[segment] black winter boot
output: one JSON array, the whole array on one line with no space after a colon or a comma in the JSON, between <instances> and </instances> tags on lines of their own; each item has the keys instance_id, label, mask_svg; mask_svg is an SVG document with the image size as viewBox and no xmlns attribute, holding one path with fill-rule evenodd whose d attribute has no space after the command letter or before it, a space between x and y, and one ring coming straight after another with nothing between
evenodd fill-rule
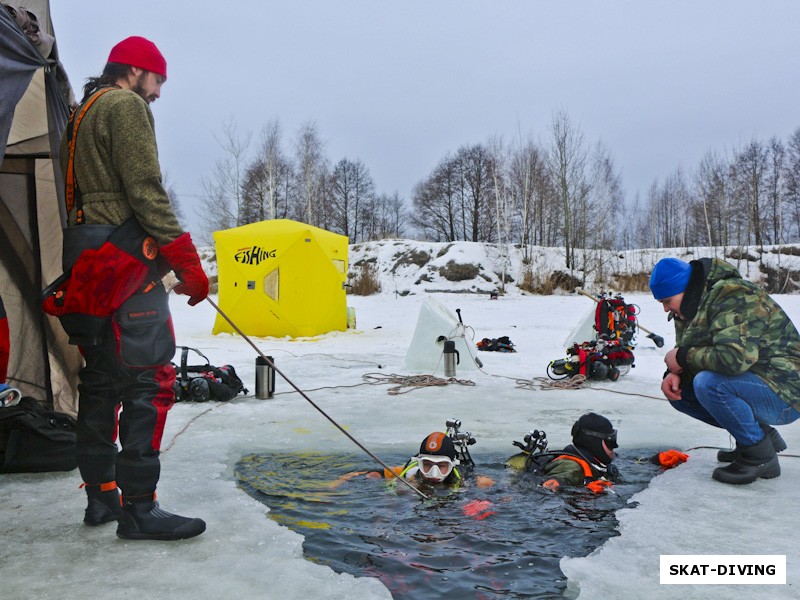
<instances>
[{"instance_id":1,"label":"black winter boot","mask_svg":"<svg viewBox=\"0 0 800 600\"><path fill-rule=\"evenodd\" d=\"M144 497L128 498L123 499L122 513L119 519L117 534L119 538L135 540L158 540L167 541L185 539L194 537L204 532L206 527L205 522L198 518L189 518L173 514L161 509L153 494Z\"/></svg>"},{"instance_id":2,"label":"black winter boot","mask_svg":"<svg viewBox=\"0 0 800 600\"><path fill-rule=\"evenodd\" d=\"M712 475L713 479L727 484L746 484L754 482L758 478L770 479L780 476L780 467L778 458L769 435L765 435L758 443L750 446L739 446L739 455L729 466L716 468Z\"/></svg>"},{"instance_id":3,"label":"black winter boot","mask_svg":"<svg viewBox=\"0 0 800 600\"><path fill-rule=\"evenodd\" d=\"M762 430L771 439L773 447L777 453L786 449L787 445L777 430L769 425L765 424L759 424ZM733 462L739 456L740 448L738 442L733 450L719 450L717 456L717 461L728 463Z\"/></svg>"},{"instance_id":4,"label":"black winter boot","mask_svg":"<svg viewBox=\"0 0 800 600\"><path fill-rule=\"evenodd\" d=\"M88 504L85 511L84 524L91 526L96 526L117 520L122 511L119 491L115 482L111 482L103 484L85 484L88 500Z\"/></svg>"}]
</instances>

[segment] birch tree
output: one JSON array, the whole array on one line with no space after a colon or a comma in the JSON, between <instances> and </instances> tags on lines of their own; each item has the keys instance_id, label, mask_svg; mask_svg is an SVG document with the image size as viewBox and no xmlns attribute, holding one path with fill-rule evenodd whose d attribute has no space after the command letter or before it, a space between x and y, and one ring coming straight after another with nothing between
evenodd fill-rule
<instances>
[{"instance_id":1,"label":"birch tree","mask_svg":"<svg viewBox=\"0 0 800 600\"><path fill-rule=\"evenodd\" d=\"M575 267L576 233L575 229L576 217L580 212L587 190L585 175L587 153L584 144L582 132L573 124L565 111L561 110L554 114L551 125L551 135L548 153L548 166L562 213L561 218L562 237L565 250L566 268L572 272Z\"/></svg>"}]
</instances>

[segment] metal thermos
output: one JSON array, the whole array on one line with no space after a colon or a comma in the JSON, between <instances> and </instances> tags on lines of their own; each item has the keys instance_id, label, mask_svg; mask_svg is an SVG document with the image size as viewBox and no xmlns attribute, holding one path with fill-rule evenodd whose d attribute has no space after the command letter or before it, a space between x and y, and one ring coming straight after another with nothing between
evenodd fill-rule
<instances>
[{"instance_id":1,"label":"metal thermos","mask_svg":"<svg viewBox=\"0 0 800 600\"><path fill-rule=\"evenodd\" d=\"M455 348L455 342L451 340L446 340L444 344L443 356L444 360L444 373L446 377L456 377L456 366L460 361L460 357L458 352Z\"/></svg>"},{"instance_id":2,"label":"metal thermos","mask_svg":"<svg viewBox=\"0 0 800 600\"><path fill-rule=\"evenodd\" d=\"M266 357L267 361L259 355L256 359L255 384L256 398L261 399L270 399L274 397L275 385L275 371L273 367L274 359L270 356Z\"/></svg>"}]
</instances>

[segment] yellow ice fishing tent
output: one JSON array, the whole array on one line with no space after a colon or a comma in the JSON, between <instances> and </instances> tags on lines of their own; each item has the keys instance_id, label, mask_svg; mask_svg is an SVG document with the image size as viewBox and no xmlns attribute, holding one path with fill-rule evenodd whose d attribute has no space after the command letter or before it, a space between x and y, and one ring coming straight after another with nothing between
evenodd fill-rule
<instances>
[{"instance_id":1,"label":"yellow ice fishing tent","mask_svg":"<svg viewBox=\"0 0 800 600\"><path fill-rule=\"evenodd\" d=\"M218 268L219 306L245 334L257 336L292 337L312 336L335 330L345 331L347 324L345 283L348 265L348 238L307 224L285 219L263 221L214 233ZM225 319L217 314L213 334L234 331Z\"/></svg>"}]
</instances>

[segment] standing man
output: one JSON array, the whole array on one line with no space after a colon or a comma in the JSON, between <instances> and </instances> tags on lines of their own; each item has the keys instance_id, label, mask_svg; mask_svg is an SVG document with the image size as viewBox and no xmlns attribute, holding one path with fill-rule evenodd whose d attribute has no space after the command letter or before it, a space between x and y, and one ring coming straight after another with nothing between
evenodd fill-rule
<instances>
[{"instance_id":1,"label":"standing man","mask_svg":"<svg viewBox=\"0 0 800 600\"><path fill-rule=\"evenodd\" d=\"M101 76L87 80L82 101L71 117L61 143L62 171L65 175L68 224L64 237L64 270L72 275L51 300L59 308L63 326L86 360L80 375L77 444L78 463L88 498L84 521L89 526L118 520L117 537L128 539L174 540L195 537L205 530L204 520L167 513L156 503L156 487L160 474L160 444L168 411L174 403L172 359L176 348L166 293L160 279L171 268L180 281L174 291L189 296L189 305L200 303L208 294L208 282L189 234L181 230L161 180L153 120L149 105L158 99L167 76L166 61L154 43L142 37L128 37L113 47ZM115 445L118 431L121 450Z\"/></svg>"},{"instance_id":2,"label":"standing man","mask_svg":"<svg viewBox=\"0 0 800 600\"><path fill-rule=\"evenodd\" d=\"M790 423L800 418L800 335L786 313L758 286L744 279L733 266L723 260L704 258L687 263L675 258L664 258L655 265L649 284L653 295L675 321L676 345L665 357L667 368L661 387L663 393L676 409L711 425L726 429L736 441L735 450L718 452L718 461L731 464L714 469L712 476L717 481L732 484L748 484L759 478L775 478L781 474L777 453L784 450L787 444L772 426Z\"/></svg>"}]
</instances>

